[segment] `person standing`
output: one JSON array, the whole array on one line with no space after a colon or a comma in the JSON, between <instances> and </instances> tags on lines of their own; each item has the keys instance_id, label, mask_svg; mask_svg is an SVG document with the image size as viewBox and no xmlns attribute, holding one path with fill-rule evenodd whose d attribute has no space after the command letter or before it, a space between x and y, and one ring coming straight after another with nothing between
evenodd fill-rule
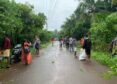
<instances>
[{"instance_id":1,"label":"person standing","mask_svg":"<svg viewBox=\"0 0 117 84\"><path fill-rule=\"evenodd\" d=\"M66 45L66 49L69 50L69 38L67 36Z\"/></svg>"},{"instance_id":2,"label":"person standing","mask_svg":"<svg viewBox=\"0 0 117 84\"><path fill-rule=\"evenodd\" d=\"M77 59L77 41L74 37L73 39L73 47L74 55Z\"/></svg>"},{"instance_id":3,"label":"person standing","mask_svg":"<svg viewBox=\"0 0 117 84\"><path fill-rule=\"evenodd\" d=\"M37 36L36 39L34 43L34 47L36 51L36 55L38 55L39 57L40 47L40 43L41 43L39 38Z\"/></svg>"},{"instance_id":4,"label":"person standing","mask_svg":"<svg viewBox=\"0 0 117 84\"><path fill-rule=\"evenodd\" d=\"M3 52L4 56L7 60L8 68L10 67L10 51L11 45L11 41L7 34L6 34L4 38L3 45Z\"/></svg>"},{"instance_id":5,"label":"person standing","mask_svg":"<svg viewBox=\"0 0 117 84\"><path fill-rule=\"evenodd\" d=\"M67 37L65 37L64 42L65 45L67 50L69 49L69 38Z\"/></svg>"},{"instance_id":6,"label":"person standing","mask_svg":"<svg viewBox=\"0 0 117 84\"><path fill-rule=\"evenodd\" d=\"M92 45L91 40L88 36L87 34L86 37L84 39L84 43L83 47L85 50L88 60L90 61L91 53L91 49Z\"/></svg>"},{"instance_id":7,"label":"person standing","mask_svg":"<svg viewBox=\"0 0 117 84\"><path fill-rule=\"evenodd\" d=\"M73 52L73 38L71 36L69 39L69 48L70 52Z\"/></svg>"},{"instance_id":8,"label":"person standing","mask_svg":"<svg viewBox=\"0 0 117 84\"><path fill-rule=\"evenodd\" d=\"M31 42L30 44L26 39L22 44L22 60L23 64L26 64L27 66L28 62L27 57L30 53L30 49L28 48L31 46Z\"/></svg>"},{"instance_id":9,"label":"person standing","mask_svg":"<svg viewBox=\"0 0 117 84\"><path fill-rule=\"evenodd\" d=\"M61 37L59 40L59 46L61 50L63 46L63 39Z\"/></svg>"},{"instance_id":10,"label":"person standing","mask_svg":"<svg viewBox=\"0 0 117 84\"><path fill-rule=\"evenodd\" d=\"M63 45L67 46L66 45L66 38L65 36L63 43Z\"/></svg>"}]
</instances>

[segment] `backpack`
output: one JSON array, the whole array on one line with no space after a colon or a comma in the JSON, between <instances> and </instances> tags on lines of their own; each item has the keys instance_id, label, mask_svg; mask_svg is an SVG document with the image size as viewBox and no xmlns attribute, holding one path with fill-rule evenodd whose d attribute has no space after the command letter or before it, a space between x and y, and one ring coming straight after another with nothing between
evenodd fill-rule
<instances>
[{"instance_id":1,"label":"backpack","mask_svg":"<svg viewBox=\"0 0 117 84\"><path fill-rule=\"evenodd\" d=\"M39 49L39 44L40 43L36 42L35 47L37 49Z\"/></svg>"},{"instance_id":2,"label":"backpack","mask_svg":"<svg viewBox=\"0 0 117 84\"><path fill-rule=\"evenodd\" d=\"M91 49L92 43L91 45L91 41L88 37L88 39L85 39L84 43L84 47L87 49Z\"/></svg>"},{"instance_id":3,"label":"backpack","mask_svg":"<svg viewBox=\"0 0 117 84\"><path fill-rule=\"evenodd\" d=\"M28 47L24 48L24 53L28 54L30 51Z\"/></svg>"}]
</instances>

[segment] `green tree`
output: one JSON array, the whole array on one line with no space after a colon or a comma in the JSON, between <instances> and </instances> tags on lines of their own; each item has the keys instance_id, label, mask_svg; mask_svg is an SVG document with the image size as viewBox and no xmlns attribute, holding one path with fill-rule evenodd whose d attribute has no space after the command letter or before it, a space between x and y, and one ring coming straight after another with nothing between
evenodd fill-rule
<instances>
[{"instance_id":1,"label":"green tree","mask_svg":"<svg viewBox=\"0 0 117 84\"><path fill-rule=\"evenodd\" d=\"M23 4L17 3L13 0L0 0L0 37L1 35L0 40L1 41L2 41L4 34L5 33L7 33L10 37L12 41L13 44L20 43L24 40L22 39L29 39L30 41L34 41L33 40L35 36L38 36L43 33L40 32L43 32L43 29L47 19L46 20L46 16L42 13L40 13L36 14L33 10L34 7L32 5L28 4ZM47 40L46 37L42 37L46 39L43 40ZM45 36L47 36L46 34ZM1 44L2 42L0 42Z\"/></svg>"}]
</instances>

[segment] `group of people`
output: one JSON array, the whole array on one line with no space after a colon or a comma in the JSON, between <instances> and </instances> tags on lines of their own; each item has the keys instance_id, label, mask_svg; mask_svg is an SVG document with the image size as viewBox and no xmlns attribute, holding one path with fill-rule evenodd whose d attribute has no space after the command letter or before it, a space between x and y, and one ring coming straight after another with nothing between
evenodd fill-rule
<instances>
[{"instance_id":1,"label":"group of people","mask_svg":"<svg viewBox=\"0 0 117 84\"><path fill-rule=\"evenodd\" d=\"M65 48L71 52L74 52L77 42L75 38L71 37L70 38L66 37L63 39L63 38L59 40L60 44L60 48L61 47L64 45L67 47Z\"/></svg>"},{"instance_id":2,"label":"group of people","mask_svg":"<svg viewBox=\"0 0 117 84\"><path fill-rule=\"evenodd\" d=\"M28 64L30 64L32 59L32 56L30 50L31 42L30 42L27 40L25 40L22 44L22 57L21 55L22 59L22 62L27 65ZM33 46L33 47L35 50L35 55L39 56L40 46L40 42L41 44L39 37L36 36L35 39Z\"/></svg>"},{"instance_id":3,"label":"group of people","mask_svg":"<svg viewBox=\"0 0 117 84\"><path fill-rule=\"evenodd\" d=\"M5 33L5 37L4 37L0 52L0 53L3 57L7 59L7 61L8 69L10 66L10 60L11 52L10 54L11 50L10 52L11 48L11 41L8 35L6 34ZM29 40L24 40L24 42L22 42L22 53L21 51L22 55L21 53L21 59L24 64L28 64L31 63L32 58L30 50L31 42L27 41ZM37 56L39 56L40 42L40 41L39 37L36 36L33 47L35 48L35 52Z\"/></svg>"},{"instance_id":4,"label":"group of people","mask_svg":"<svg viewBox=\"0 0 117 84\"><path fill-rule=\"evenodd\" d=\"M65 48L71 52L74 52L74 56L77 57L77 40L75 38L71 37L65 37L64 39L60 39L59 41L60 45L60 48L64 45L67 47ZM91 53L91 49L92 45L91 40L88 35L85 35L84 37L83 35L80 41L80 44L82 49L85 50L86 59L89 60L90 60ZM79 50L79 52L80 52L80 51Z\"/></svg>"}]
</instances>

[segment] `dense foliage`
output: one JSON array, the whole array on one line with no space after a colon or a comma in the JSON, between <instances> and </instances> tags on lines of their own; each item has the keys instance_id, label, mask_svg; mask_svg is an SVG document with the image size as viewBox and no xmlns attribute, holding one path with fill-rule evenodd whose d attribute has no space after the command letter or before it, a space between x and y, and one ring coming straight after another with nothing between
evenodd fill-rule
<instances>
[{"instance_id":1,"label":"dense foliage","mask_svg":"<svg viewBox=\"0 0 117 84\"><path fill-rule=\"evenodd\" d=\"M35 36L40 36L42 40L43 41L47 40L48 41L51 35L51 32L47 32L49 31L43 29L47 19L46 20L46 16L42 13L40 13L36 14L33 9L34 7L31 5L27 4L23 4L17 3L13 0L0 0L0 43L3 43L1 42L4 36L4 33L8 34L12 41L12 43L13 45L17 43L21 43L24 39L29 39L27 40L33 41Z\"/></svg>"},{"instance_id":2,"label":"dense foliage","mask_svg":"<svg viewBox=\"0 0 117 84\"><path fill-rule=\"evenodd\" d=\"M117 0L81 0L81 2L78 6L74 13L74 14L71 15L62 26L62 30L60 32L61 36L65 37L66 36L72 36L78 39L79 41L81 38L82 34L86 34L89 33L92 40L93 46L93 50L92 57L103 64L108 66L111 69L106 76L108 75L110 76L117 75L117 58L111 58L111 56L112 55L108 54L108 48L111 41L116 37L117 37L117 4Z\"/></svg>"},{"instance_id":3,"label":"dense foliage","mask_svg":"<svg viewBox=\"0 0 117 84\"><path fill-rule=\"evenodd\" d=\"M94 47L97 49L103 49L105 45L106 46L113 40L111 39L114 39L116 37L117 33L117 17L116 19L117 14L116 12L117 8L117 4L116 0L82 0L80 4L78 6L74 13L74 14L71 15L62 26L62 31L61 29L62 36L72 36L78 39L79 41L80 39L82 35L82 34L86 34L86 33L90 32L92 39L92 40L95 45ZM105 50L108 48L106 47L105 48L104 50ZM100 43L100 46L97 45Z\"/></svg>"},{"instance_id":4,"label":"dense foliage","mask_svg":"<svg viewBox=\"0 0 117 84\"><path fill-rule=\"evenodd\" d=\"M101 21L100 19L100 22L96 23L98 22L93 22L92 25L91 29L90 30L90 31L92 35L92 39L94 43L95 47L97 47L97 49L107 49L107 45L117 36L117 20L116 15L117 17L117 12L110 14L106 17L105 16L104 20ZM101 43L100 44L100 45L97 44ZM97 45L99 46L96 46Z\"/></svg>"}]
</instances>

